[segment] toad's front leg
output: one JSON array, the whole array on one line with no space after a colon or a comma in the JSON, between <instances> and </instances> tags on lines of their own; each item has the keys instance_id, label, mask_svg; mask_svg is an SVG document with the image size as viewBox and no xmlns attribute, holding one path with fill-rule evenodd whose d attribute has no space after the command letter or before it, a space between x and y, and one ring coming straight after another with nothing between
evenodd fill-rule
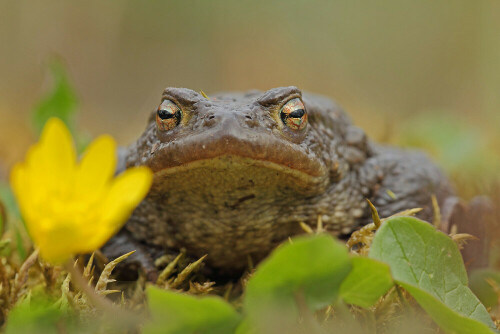
<instances>
[{"instance_id":1,"label":"toad's front leg","mask_svg":"<svg viewBox=\"0 0 500 334\"><path fill-rule=\"evenodd\" d=\"M136 252L132 255L120 265L119 275L125 279L129 277L133 279L138 270L140 270L144 272L148 281L155 282L158 277L158 271L154 264L152 252L132 237L129 232L123 229L107 242L101 249L104 255L109 259L114 259L122 255L132 251Z\"/></svg>"}]
</instances>

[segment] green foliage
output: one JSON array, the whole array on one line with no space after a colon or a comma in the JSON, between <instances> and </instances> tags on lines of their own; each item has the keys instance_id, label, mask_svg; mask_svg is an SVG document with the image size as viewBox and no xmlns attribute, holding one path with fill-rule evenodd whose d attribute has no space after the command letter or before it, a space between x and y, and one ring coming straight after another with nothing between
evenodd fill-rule
<instances>
[{"instance_id":1,"label":"green foliage","mask_svg":"<svg viewBox=\"0 0 500 334\"><path fill-rule=\"evenodd\" d=\"M243 334L286 332L291 333L300 333L320 326L314 314L328 306L337 309L337 314L346 314L342 302L367 309L372 307L396 284L406 289L429 315L447 333L493 333L495 327L485 308L467 287L467 276L458 248L452 240L429 224L411 217L395 217L384 222L377 233L371 246L370 257L349 257L345 246L326 234L297 237L279 247L260 265L248 282L244 298L243 309L245 318L242 322L236 311L223 301L212 297L199 298L161 290L153 287L148 289L149 302L154 321L146 327L146 333L234 332L234 327L239 323L236 333Z\"/></svg>"},{"instance_id":2,"label":"green foliage","mask_svg":"<svg viewBox=\"0 0 500 334\"><path fill-rule=\"evenodd\" d=\"M14 229L16 243L15 241L17 253L21 260L22 262L27 256L27 251L24 245L23 239L20 230L17 228Z\"/></svg>"},{"instance_id":3,"label":"green foliage","mask_svg":"<svg viewBox=\"0 0 500 334\"><path fill-rule=\"evenodd\" d=\"M494 333L495 327L486 309L468 287L466 271L458 248L451 238L435 229L432 225L414 218L399 216L385 220L375 234L368 257L349 255L346 245L326 234L299 236L284 243L260 264L247 283L241 311L219 297L210 296L198 297L150 286L146 291L151 316L142 333L222 333L255 334L285 332L290 333L303 333L322 327L321 333L330 333L331 327L337 332L354 333L345 325L354 322L360 332L370 332L375 328L389 328L390 317L396 318L394 305L409 305L394 291L387 293L395 284L405 289L444 332L461 334ZM87 305L83 295L70 292L68 279L59 303L44 301L31 302L29 297L15 306L8 314L6 333L58 333L63 328L66 333L84 333L90 329L68 316L67 310L61 310L61 305ZM491 277L497 284L500 280L498 273L479 273L473 280L473 286L483 302L490 306L497 305L497 292L484 280ZM47 282L56 280L43 268ZM24 259L26 250L20 247L16 252ZM388 318L378 321L378 314L388 314ZM17 246L22 247L21 236L17 234ZM122 304L133 308L133 303L123 300ZM11 210L8 198L4 193L6 207ZM335 314L327 323L328 315ZM23 275L28 276L28 266ZM367 323L357 323L364 318ZM14 284L13 291L20 291ZM21 279L14 279L20 282L27 282Z\"/></svg>"},{"instance_id":4,"label":"green foliage","mask_svg":"<svg viewBox=\"0 0 500 334\"><path fill-rule=\"evenodd\" d=\"M246 319L243 319L238 327L235 332L235 334L259 334L256 330L252 325L248 318L244 318Z\"/></svg>"},{"instance_id":5,"label":"green foliage","mask_svg":"<svg viewBox=\"0 0 500 334\"><path fill-rule=\"evenodd\" d=\"M39 297L35 299L27 298L14 307L9 314L9 316L5 331L6 334L17 334L21 333L30 334L42 334L61 333L62 330L67 333L79 333L75 329L75 323L74 318L68 315L69 314L52 303L46 298Z\"/></svg>"},{"instance_id":6,"label":"green foliage","mask_svg":"<svg viewBox=\"0 0 500 334\"><path fill-rule=\"evenodd\" d=\"M207 297L197 297L165 290L150 285L147 290L147 295L152 317L152 321L145 327L144 332L148 334L159 333L182 333L217 334L234 333L237 326L240 321L241 316L234 310L232 306L218 297L209 296Z\"/></svg>"},{"instance_id":7,"label":"green foliage","mask_svg":"<svg viewBox=\"0 0 500 334\"><path fill-rule=\"evenodd\" d=\"M8 214L13 215L17 218L20 218L20 214L18 209L17 204L11 189L10 189L9 185L5 182L0 181L0 200L3 204L6 212L5 213L8 217Z\"/></svg>"},{"instance_id":8,"label":"green foliage","mask_svg":"<svg viewBox=\"0 0 500 334\"><path fill-rule=\"evenodd\" d=\"M76 95L68 80L64 66L58 61L55 60L51 62L49 69L53 80L53 86L50 92L44 97L40 101L33 111L32 120L34 127L38 134L40 133L47 120L52 117L58 117L66 124L73 134L75 129L74 124L74 117L78 103Z\"/></svg>"},{"instance_id":9,"label":"green foliage","mask_svg":"<svg viewBox=\"0 0 500 334\"><path fill-rule=\"evenodd\" d=\"M24 232L24 227L22 223L22 218L21 216L11 189L8 184L0 181L0 205L4 204L5 213L4 217L9 217L10 229L12 232L15 239L14 244L18 255L21 260L25 259L27 255L27 251L24 245L23 239L21 231L22 229ZM3 233L5 226L6 220L4 222L0 214L0 229Z\"/></svg>"},{"instance_id":10,"label":"green foliage","mask_svg":"<svg viewBox=\"0 0 500 334\"><path fill-rule=\"evenodd\" d=\"M390 269L388 265L372 259L363 257L354 257L351 261L353 268L349 274L342 283L340 289L340 296L346 303L366 308L373 306L394 284L391 275Z\"/></svg>"},{"instance_id":11,"label":"green foliage","mask_svg":"<svg viewBox=\"0 0 500 334\"><path fill-rule=\"evenodd\" d=\"M244 303L245 310L252 323L261 325L268 328L268 324L275 324L277 316L282 329L286 332L287 326L293 327L301 308L314 311L322 308L335 302L339 294L340 284L352 268L346 247L328 235L319 235L294 238L291 243L286 243L274 251L260 266L248 283Z\"/></svg>"},{"instance_id":12,"label":"green foliage","mask_svg":"<svg viewBox=\"0 0 500 334\"><path fill-rule=\"evenodd\" d=\"M460 296L456 296L453 302L467 309L470 313L467 315L462 314L462 312L455 310L451 305L447 305L434 295L426 290L407 283L399 282L399 284L409 292L426 312L432 317L441 328L450 333L469 334L490 334L494 333L495 327L484 308L481 304L477 304L479 310L476 315L475 310L471 307L474 303L470 294L463 296L465 302L460 301ZM490 322L489 326L483 322Z\"/></svg>"},{"instance_id":13,"label":"green foliage","mask_svg":"<svg viewBox=\"0 0 500 334\"><path fill-rule=\"evenodd\" d=\"M427 223L411 217L396 217L387 220L377 232L370 250L370 257L380 260L389 264L395 281L408 291L437 324L447 332L458 333L491 333L495 327L487 311L468 287L467 276L458 247L450 238Z\"/></svg>"},{"instance_id":14,"label":"green foliage","mask_svg":"<svg viewBox=\"0 0 500 334\"><path fill-rule=\"evenodd\" d=\"M405 289L428 314L427 323L411 325L418 330L420 325L430 333L438 331L430 321L431 317L446 333L494 333L494 326L484 307L467 287L467 279L463 263L456 245L449 237L438 231L431 225L411 217L395 217L385 221L375 235L369 257L349 256L346 246L327 234L300 236L282 245L260 264L247 283L242 306L238 303L240 311L233 305L216 296L195 296L150 285L146 290L150 316L141 333L220 333L257 334L282 332L299 333L314 331L318 333L365 333L385 329L380 333L396 333L400 325L405 326L405 308L413 304L401 299L405 296L391 289L395 284ZM30 301L29 295L10 311L6 327L7 333L56 333L63 328L66 333L83 333L90 330L88 326L74 321L67 311L80 304L79 312L93 312L84 295L70 289L68 277L60 288L62 295L56 294L59 302ZM102 329L103 320L116 321L111 314L96 318L92 323ZM121 305L134 310L139 306L122 298ZM42 279L47 280L50 269L42 267ZM85 270L87 278L93 270L90 261ZM23 264L25 278L31 268ZM109 322L110 329L120 325ZM33 269L38 270L34 263L30 262ZM15 281L25 282L21 277Z\"/></svg>"}]
</instances>

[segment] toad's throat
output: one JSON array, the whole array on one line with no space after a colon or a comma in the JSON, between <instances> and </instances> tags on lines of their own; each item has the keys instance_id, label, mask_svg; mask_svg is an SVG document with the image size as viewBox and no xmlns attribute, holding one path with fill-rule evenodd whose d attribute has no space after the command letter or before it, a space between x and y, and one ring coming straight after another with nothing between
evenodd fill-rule
<instances>
[{"instance_id":1,"label":"toad's throat","mask_svg":"<svg viewBox=\"0 0 500 334\"><path fill-rule=\"evenodd\" d=\"M325 192L327 182L320 178L314 178L301 172L276 164L245 158L225 155L217 158L196 161L180 166L164 169L155 173L153 185L147 200L155 204L155 208L167 217L174 217L178 235L184 235L183 229L190 224L196 224L207 238L224 233L230 236L236 233L247 233L250 226L274 226L278 217L288 217L292 214L297 221L305 219L311 200Z\"/></svg>"}]
</instances>

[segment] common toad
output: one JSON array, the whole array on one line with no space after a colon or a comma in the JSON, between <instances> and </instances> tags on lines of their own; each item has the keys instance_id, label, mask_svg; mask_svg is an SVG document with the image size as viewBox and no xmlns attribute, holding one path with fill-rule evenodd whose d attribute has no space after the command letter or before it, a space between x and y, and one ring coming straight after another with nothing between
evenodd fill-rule
<instances>
[{"instance_id":1,"label":"common toad","mask_svg":"<svg viewBox=\"0 0 500 334\"><path fill-rule=\"evenodd\" d=\"M247 266L248 256L255 261L260 260L282 241L301 232L300 221L315 227L320 218L325 230L334 235L344 237L372 220L366 199L370 199L383 217L405 209L421 207L420 218L431 219L433 214L431 196L435 195L440 205L453 193L447 178L423 153L375 144L368 139L363 130L352 124L349 118L335 102L323 96L302 92L295 87L280 87L265 92L223 93L209 97L189 89L165 88L160 106L151 114L144 134L123 153L125 166L147 165L154 171L154 183L148 196L135 211L115 243L126 244L125 238L132 240L148 249L185 249L188 254L198 257L208 253L207 265L224 270L237 270ZM147 262L147 252L137 258Z\"/></svg>"}]
</instances>

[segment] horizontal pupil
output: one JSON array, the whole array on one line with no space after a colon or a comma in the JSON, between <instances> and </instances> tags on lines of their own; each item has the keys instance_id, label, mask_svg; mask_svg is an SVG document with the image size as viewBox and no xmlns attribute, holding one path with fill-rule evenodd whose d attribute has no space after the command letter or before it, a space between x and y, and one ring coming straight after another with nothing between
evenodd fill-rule
<instances>
[{"instance_id":1,"label":"horizontal pupil","mask_svg":"<svg viewBox=\"0 0 500 334\"><path fill-rule=\"evenodd\" d=\"M175 114L173 114L165 110L159 110L158 112L158 116L162 119L167 119L174 118L175 116Z\"/></svg>"},{"instance_id":2,"label":"horizontal pupil","mask_svg":"<svg viewBox=\"0 0 500 334\"><path fill-rule=\"evenodd\" d=\"M300 118L304 116L305 112L305 110L303 109L299 109L295 110L289 114L289 117L294 118Z\"/></svg>"}]
</instances>

